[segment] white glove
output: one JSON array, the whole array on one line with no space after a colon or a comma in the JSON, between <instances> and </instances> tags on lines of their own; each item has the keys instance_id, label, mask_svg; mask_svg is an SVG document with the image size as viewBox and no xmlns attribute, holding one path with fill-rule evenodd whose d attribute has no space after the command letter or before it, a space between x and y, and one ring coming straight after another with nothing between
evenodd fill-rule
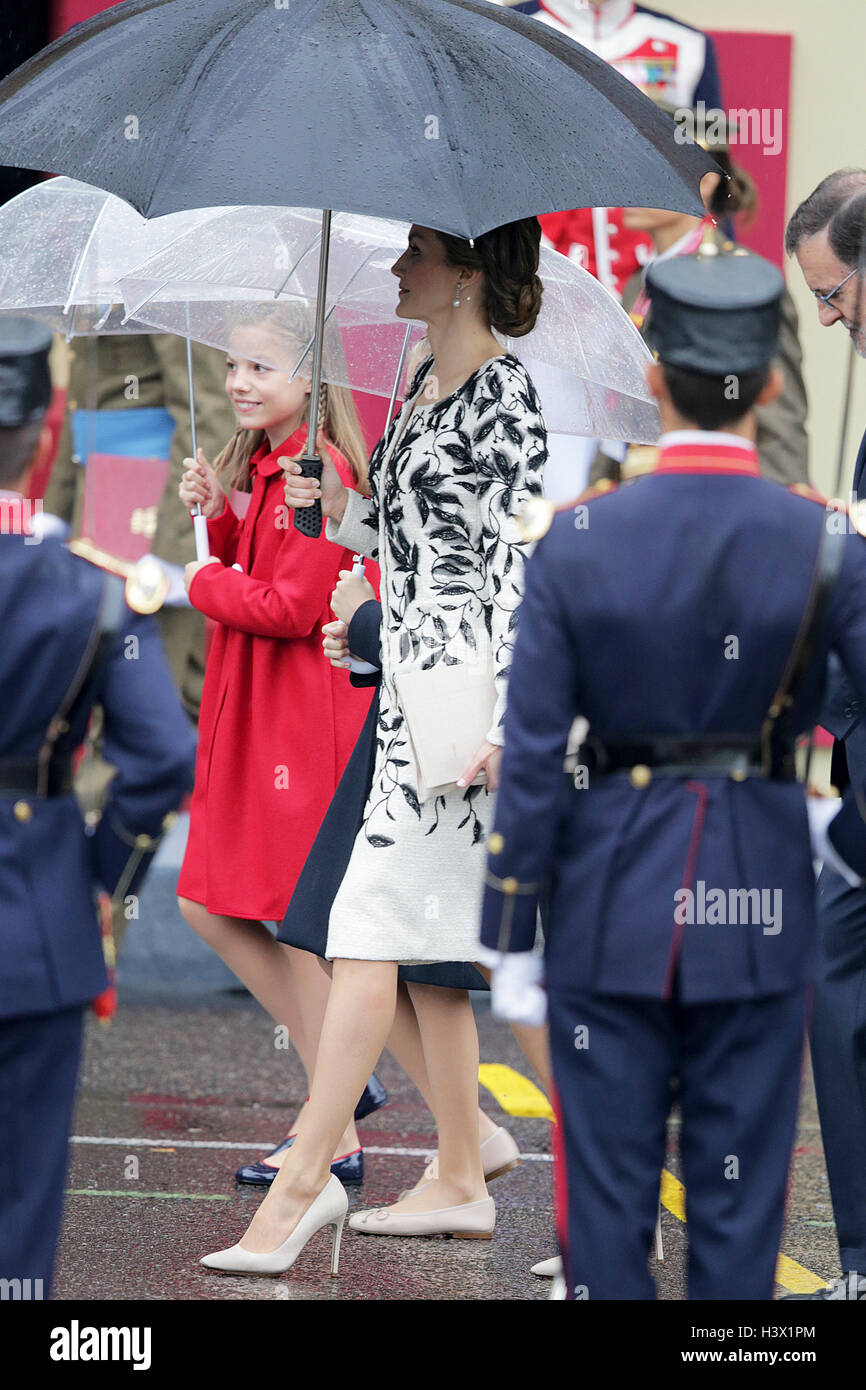
<instances>
[{"instance_id":1,"label":"white glove","mask_svg":"<svg viewBox=\"0 0 866 1390\"><path fill-rule=\"evenodd\" d=\"M536 952L504 953L493 970L491 986L491 1004L493 1017L512 1023L520 1023L535 1027L542 1027L547 1018L547 996L543 986L544 973L542 957Z\"/></svg>"},{"instance_id":2,"label":"white glove","mask_svg":"<svg viewBox=\"0 0 866 1390\"><path fill-rule=\"evenodd\" d=\"M184 579L184 567L148 553L148 558L154 560L159 564L169 581L169 588L163 603L165 607L192 607L185 590Z\"/></svg>"},{"instance_id":3,"label":"white glove","mask_svg":"<svg viewBox=\"0 0 866 1390\"><path fill-rule=\"evenodd\" d=\"M838 813L841 803L837 797L808 796L806 802L813 857L838 874L852 887L860 887L864 881L841 857L831 843L828 832L829 825Z\"/></svg>"},{"instance_id":4,"label":"white glove","mask_svg":"<svg viewBox=\"0 0 866 1390\"><path fill-rule=\"evenodd\" d=\"M55 514L43 510L40 502L30 519L32 534L40 539L48 537L55 537L63 542L67 539L71 531L70 525Z\"/></svg>"}]
</instances>

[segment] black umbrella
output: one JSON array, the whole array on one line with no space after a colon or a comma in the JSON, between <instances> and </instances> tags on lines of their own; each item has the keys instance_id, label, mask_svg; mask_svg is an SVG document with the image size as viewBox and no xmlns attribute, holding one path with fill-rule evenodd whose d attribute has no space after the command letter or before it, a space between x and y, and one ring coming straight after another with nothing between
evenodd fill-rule
<instances>
[{"instance_id":1,"label":"black umbrella","mask_svg":"<svg viewBox=\"0 0 866 1390\"><path fill-rule=\"evenodd\" d=\"M72 29L0 83L0 163L74 176L118 194L147 216L222 204L302 205L409 220L469 239L508 221L572 206L619 205L664 207L700 215L699 178L716 166L699 147L678 142L673 121L616 71L576 43L527 16L478 0L235 0L129 0ZM320 314L324 313L329 215L323 217ZM317 399L319 355L313 359L312 400Z\"/></svg>"}]
</instances>

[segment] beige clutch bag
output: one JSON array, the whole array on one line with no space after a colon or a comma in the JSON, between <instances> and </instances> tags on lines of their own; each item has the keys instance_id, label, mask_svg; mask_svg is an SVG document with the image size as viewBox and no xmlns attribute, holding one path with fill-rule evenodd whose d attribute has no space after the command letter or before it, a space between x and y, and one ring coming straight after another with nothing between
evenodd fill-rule
<instances>
[{"instance_id":1,"label":"beige clutch bag","mask_svg":"<svg viewBox=\"0 0 866 1390\"><path fill-rule=\"evenodd\" d=\"M421 801L426 801L453 787L487 737L492 721L496 698L492 663L448 665L441 662L429 669L397 673L395 679L398 694L407 725L419 774L418 794ZM483 770L474 781L482 783L487 779Z\"/></svg>"}]
</instances>

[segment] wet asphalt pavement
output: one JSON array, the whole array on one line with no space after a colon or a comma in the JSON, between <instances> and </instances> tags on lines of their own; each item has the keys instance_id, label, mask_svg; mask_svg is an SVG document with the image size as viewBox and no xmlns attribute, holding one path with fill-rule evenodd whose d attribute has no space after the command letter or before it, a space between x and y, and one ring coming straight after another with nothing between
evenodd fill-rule
<instances>
[{"instance_id":1,"label":"wet asphalt pavement","mask_svg":"<svg viewBox=\"0 0 866 1390\"><path fill-rule=\"evenodd\" d=\"M492 1242L376 1237L344 1231L339 1279L328 1278L329 1234L319 1232L288 1274L279 1279L217 1275L198 1265L199 1256L238 1241L260 1197L256 1190L235 1188L234 1168L264 1155L285 1133L306 1092L302 1071L293 1054L275 1049L273 1024L246 995L211 996L205 1006L171 1000L123 1003L110 1028L90 1020L67 1186L66 1210L54 1290L54 1299L185 1300L544 1300L550 1285L531 1276L530 1264L555 1252L549 1153L550 1124L546 1119L506 1115L482 1086L481 1103L494 1120L510 1129L525 1157L519 1168L490 1184L498 1219ZM349 1189L350 1209L389 1203L418 1179L426 1161L436 1142L430 1114L404 1073L385 1055L377 1071L390 1093L390 1103L358 1126L367 1155L364 1187ZM838 1272L832 1213L811 1083L807 1077L791 1181L788 1221L781 1251L792 1262L782 1270L789 1290L809 1276L828 1278ZM652 1260L662 1300L684 1298L685 1225L669 1210L663 1210L664 1264ZM492 1020L484 1000L476 1005L483 1062L503 1063L528 1076L529 1069L509 1030ZM668 1171L678 1174L675 1118L669 1126ZM677 1209L676 1182L669 1185L668 1204Z\"/></svg>"}]
</instances>

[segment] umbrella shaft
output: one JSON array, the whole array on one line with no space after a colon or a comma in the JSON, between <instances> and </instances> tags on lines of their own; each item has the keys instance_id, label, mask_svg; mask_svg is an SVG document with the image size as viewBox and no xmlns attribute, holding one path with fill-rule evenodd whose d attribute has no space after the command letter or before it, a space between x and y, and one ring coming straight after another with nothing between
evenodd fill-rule
<instances>
[{"instance_id":1,"label":"umbrella shaft","mask_svg":"<svg viewBox=\"0 0 866 1390\"><path fill-rule=\"evenodd\" d=\"M309 412L310 412L307 441L304 458L317 458L316 445L319 394L321 382L323 337L326 312L325 308L328 268L331 218L331 210L323 210L320 249L320 256L317 295L315 338L313 353L311 391Z\"/></svg>"},{"instance_id":2,"label":"umbrella shaft","mask_svg":"<svg viewBox=\"0 0 866 1390\"><path fill-rule=\"evenodd\" d=\"M406 328L400 355L397 367L385 422L385 430L392 419L400 382L402 375L413 325L409 323Z\"/></svg>"},{"instance_id":3,"label":"umbrella shaft","mask_svg":"<svg viewBox=\"0 0 866 1390\"><path fill-rule=\"evenodd\" d=\"M192 355L191 340L187 337L186 344L189 406L192 448L192 457L196 462L198 452L194 392L194 377ZM195 505L195 516L200 518L203 514L200 504ZM198 541L198 529L196 535Z\"/></svg>"}]
</instances>

